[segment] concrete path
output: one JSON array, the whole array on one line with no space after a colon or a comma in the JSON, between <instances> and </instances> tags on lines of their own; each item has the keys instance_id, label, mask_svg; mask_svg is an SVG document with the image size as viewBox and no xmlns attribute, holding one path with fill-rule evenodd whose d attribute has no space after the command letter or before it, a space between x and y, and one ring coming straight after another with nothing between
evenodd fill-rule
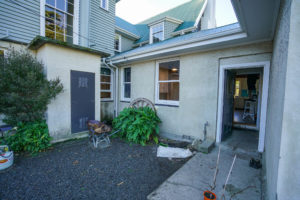
<instances>
[{"instance_id":1,"label":"concrete path","mask_svg":"<svg viewBox=\"0 0 300 200\"><path fill-rule=\"evenodd\" d=\"M157 189L147 196L149 200L198 200L203 199L203 192L210 189L210 185L214 175L218 151L218 146L209 154L198 153L181 168L169 178ZM238 154L232 173L227 186L225 194L226 200L246 200L261 200L261 170L251 168L249 165L250 156L243 154ZM222 189L234 157L235 153L234 151L222 147L220 158L219 172L217 178L216 188L214 192L217 196L217 200L221 199Z\"/></svg>"}]
</instances>

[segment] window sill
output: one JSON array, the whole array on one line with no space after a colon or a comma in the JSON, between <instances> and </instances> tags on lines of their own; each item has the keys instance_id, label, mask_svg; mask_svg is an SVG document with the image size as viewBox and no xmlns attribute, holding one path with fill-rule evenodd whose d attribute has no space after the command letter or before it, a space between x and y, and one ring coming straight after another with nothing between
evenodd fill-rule
<instances>
[{"instance_id":1,"label":"window sill","mask_svg":"<svg viewBox=\"0 0 300 200\"><path fill-rule=\"evenodd\" d=\"M100 9L101 9L109 13L109 9L104 8L100 6L99 5Z\"/></svg>"},{"instance_id":2,"label":"window sill","mask_svg":"<svg viewBox=\"0 0 300 200\"><path fill-rule=\"evenodd\" d=\"M104 102L113 102L115 100L111 99L102 99L99 101Z\"/></svg>"},{"instance_id":3,"label":"window sill","mask_svg":"<svg viewBox=\"0 0 300 200\"><path fill-rule=\"evenodd\" d=\"M130 101L126 100L120 100L120 102L125 103L130 103Z\"/></svg>"},{"instance_id":4,"label":"window sill","mask_svg":"<svg viewBox=\"0 0 300 200\"><path fill-rule=\"evenodd\" d=\"M156 103L155 106L159 106L172 107L179 107L179 105L165 104L160 104Z\"/></svg>"}]
</instances>

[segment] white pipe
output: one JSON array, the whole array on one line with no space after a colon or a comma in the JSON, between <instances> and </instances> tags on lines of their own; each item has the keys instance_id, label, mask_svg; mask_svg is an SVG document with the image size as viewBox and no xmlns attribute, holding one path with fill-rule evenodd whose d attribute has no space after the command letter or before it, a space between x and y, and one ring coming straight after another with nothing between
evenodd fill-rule
<instances>
[{"instance_id":1,"label":"white pipe","mask_svg":"<svg viewBox=\"0 0 300 200\"><path fill-rule=\"evenodd\" d=\"M115 86L116 84L115 91L115 116L118 116L118 108L119 92L119 68L117 66L113 65L111 61L110 60L110 64L109 65L116 69L115 78Z\"/></svg>"},{"instance_id":2,"label":"white pipe","mask_svg":"<svg viewBox=\"0 0 300 200\"><path fill-rule=\"evenodd\" d=\"M112 63L108 64L106 62L106 58L103 58L103 62L105 66L106 65L110 70L114 71L114 70L115 68L115 72L114 72L115 76L114 81L115 79L115 83L114 98L114 115L115 117L118 116L118 96L119 92L118 91L118 77L119 71L118 67L114 66Z\"/></svg>"}]
</instances>

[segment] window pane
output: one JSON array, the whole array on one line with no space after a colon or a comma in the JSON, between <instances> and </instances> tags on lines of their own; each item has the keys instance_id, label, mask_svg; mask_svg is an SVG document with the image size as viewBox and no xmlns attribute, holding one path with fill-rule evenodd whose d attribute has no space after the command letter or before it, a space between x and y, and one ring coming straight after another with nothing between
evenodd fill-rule
<instances>
[{"instance_id":1,"label":"window pane","mask_svg":"<svg viewBox=\"0 0 300 200\"><path fill-rule=\"evenodd\" d=\"M101 76L101 82L106 83L110 83L111 81L111 77L109 76Z\"/></svg>"},{"instance_id":2,"label":"window pane","mask_svg":"<svg viewBox=\"0 0 300 200\"><path fill-rule=\"evenodd\" d=\"M118 35L115 35L115 47L114 45L115 49L115 50L119 51L120 50L119 47L120 49L119 43L120 45L120 40L119 42L120 39Z\"/></svg>"},{"instance_id":3,"label":"window pane","mask_svg":"<svg viewBox=\"0 0 300 200\"><path fill-rule=\"evenodd\" d=\"M55 0L46 0L46 4L48 4L54 7L55 7Z\"/></svg>"},{"instance_id":4,"label":"window pane","mask_svg":"<svg viewBox=\"0 0 300 200\"><path fill-rule=\"evenodd\" d=\"M54 9L51 8L47 6L45 8L45 17L53 21L54 23L54 17L55 13L54 15Z\"/></svg>"},{"instance_id":5,"label":"window pane","mask_svg":"<svg viewBox=\"0 0 300 200\"><path fill-rule=\"evenodd\" d=\"M67 4L67 12L71 14L74 14L74 6L72 2L69 1L71 0L69 0Z\"/></svg>"},{"instance_id":6,"label":"window pane","mask_svg":"<svg viewBox=\"0 0 300 200\"><path fill-rule=\"evenodd\" d=\"M56 0L56 8L60 9L61 10L66 11L65 4L66 4L65 0Z\"/></svg>"},{"instance_id":7,"label":"window pane","mask_svg":"<svg viewBox=\"0 0 300 200\"><path fill-rule=\"evenodd\" d=\"M101 3L101 7L106 9L107 7L107 0L102 0Z\"/></svg>"},{"instance_id":8,"label":"window pane","mask_svg":"<svg viewBox=\"0 0 300 200\"><path fill-rule=\"evenodd\" d=\"M131 92L131 84L130 83L126 84L125 82L124 87L124 97L126 98L130 98Z\"/></svg>"},{"instance_id":9,"label":"window pane","mask_svg":"<svg viewBox=\"0 0 300 200\"><path fill-rule=\"evenodd\" d=\"M111 70L107 68L103 68L102 66L101 70L101 74L106 75L111 75Z\"/></svg>"},{"instance_id":10,"label":"window pane","mask_svg":"<svg viewBox=\"0 0 300 200\"><path fill-rule=\"evenodd\" d=\"M131 82L131 68L124 68L124 82Z\"/></svg>"},{"instance_id":11,"label":"window pane","mask_svg":"<svg viewBox=\"0 0 300 200\"><path fill-rule=\"evenodd\" d=\"M159 63L159 80L162 81L175 80L179 80L180 64L180 62L178 61L170 61L172 62Z\"/></svg>"},{"instance_id":12,"label":"window pane","mask_svg":"<svg viewBox=\"0 0 300 200\"><path fill-rule=\"evenodd\" d=\"M101 98L111 98L111 92L101 92Z\"/></svg>"},{"instance_id":13,"label":"window pane","mask_svg":"<svg viewBox=\"0 0 300 200\"><path fill-rule=\"evenodd\" d=\"M67 38L67 42L72 44L73 42L73 37L71 36L66 36Z\"/></svg>"},{"instance_id":14,"label":"window pane","mask_svg":"<svg viewBox=\"0 0 300 200\"><path fill-rule=\"evenodd\" d=\"M65 23L65 17L64 13L56 10L56 20L58 24L61 23Z\"/></svg>"},{"instance_id":15,"label":"window pane","mask_svg":"<svg viewBox=\"0 0 300 200\"><path fill-rule=\"evenodd\" d=\"M110 84L101 83L101 90L110 90Z\"/></svg>"},{"instance_id":16,"label":"window pane","mask_svg":"<svg viewBox=\"0 0 300 200\"><path fill-rule=\"evenodd\" d=\"M69 15L67 15L67 21L66 34L70 36L73 36L73 17Z\"/></svg>"},{"instance_id":17,"label":"window pane","mask_svg":"<svg viewBox=\"0 0 300 200\"><path fill-rule=\"evenodd\" d=\"M47 29L45 31L45 36L49 38L55 39L55 32Z\"/></svg>"},{"instance_id":18,"label":"window pane","mask_svg":"<svg viewBox=\"0 0 300 200\"><path fill-rule=\"evenodd\" d=\"M166 83L159 83L159 100L168 100L179 101L179 82L170 82Z\"/></svg>"},{"instance_id":19,"label":"window pane","mask_svg":"<svg viewBox=\"0 0 300 200\"><path fill-rule=\"evenodd\" d=\"M64 35L57 33L56 34L56 40L65 41Z\"/></svg>"}]
</instances>

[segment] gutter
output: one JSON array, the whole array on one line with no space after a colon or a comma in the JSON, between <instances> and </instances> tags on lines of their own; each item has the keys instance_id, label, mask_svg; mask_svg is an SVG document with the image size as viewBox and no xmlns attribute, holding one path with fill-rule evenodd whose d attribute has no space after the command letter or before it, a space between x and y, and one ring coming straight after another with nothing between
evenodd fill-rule
<instances>
[{"instance_id":1,"label":"gutter","mask_svg":"<svg viewBox=\"0 0 300 200\"><path fill-rule=\"evenodd\" d=\"M242 31L240 27L232 29L212 34L207 35L203 37L191 39L187 41L177 42L179 43L174 44L170 44L162 47L152 48L147 50L134 53L128 56L124 55L124 56L120 55L120 57L115 59L109 60L115 64L123 62L126 62L134 59L138 59L149 56L178 50L182 50L190 48L202 46L212 44L233 40L245 38L248 37L246 33Z\"/></svg>"},{"instance_id":2,"label":"gutter","mask_svg":"<svg viewBox=\"0 0 300 200\"><path fill-rule=\"evenodd\" d=\"M103 60L104 65L108 67L111 70L116 72L114 72L115 76L115 82L114 99L114 117L117 117L118 115L118 102L119 96L118 83L119 81L118 77L119 71L118 67L117 67L110 62L110 63L109 65L106 61L106 58L101 59Z\"/></svg>"}]
</instances>

